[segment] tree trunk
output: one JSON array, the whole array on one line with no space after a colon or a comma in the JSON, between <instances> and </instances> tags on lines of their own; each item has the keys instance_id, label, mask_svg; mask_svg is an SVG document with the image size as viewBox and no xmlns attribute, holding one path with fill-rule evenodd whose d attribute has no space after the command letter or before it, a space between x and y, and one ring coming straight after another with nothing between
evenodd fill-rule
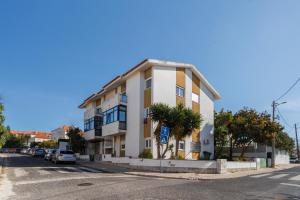
<instances>
[{"instance_id":1,"label":"tree trunk","mask_svg":"<svg viewBox=\"0 0 300 200\"><path fill-rule=\"evenodd\" d=\"M178 154L179 144L179 140L177 139L175 139L175 158L178 159Z\"/></svg>"},{"instance_id":2,"label":"tree trunk","mask_svg":"<svg viewBox=\"0 0 300 200\"><path fill-rule=\"evenodd\" d=\"M230 162L232 160L233 152L233 141L231 136L230 138L230 145L229 158Z\"/></svg>"},{"instance_id":3,"label":"tree trunk","mask_svg":"<svg viewBox=\"0 0 300 200\"><path fill-rule=\"evenodd\" d=\"M154 132L155 138L156 138L157 152L157 159L160 159L161 158L160 149L160 132L161 124L159 121L158 124Z\"/></svg>"},{"instance_id":4,"label":"tree trunk","mask_svg":"<svg viewBox=\"0 0 300 200\"><path fill-rule=\"evenodd\" d=\"M169 145L169 141L167 141L166 148L163 152L161 157L164 158L166 153L168 150Z\"/></svg>"},{"instance_id":5,"label":"tree trunk","mask_svg":"<svg viewBox=\"0 0 300 200\"><path fill-rule=\"evenodd\" d=\"M248 143L242 147L242 151L240 155L240 158L243 158L245 153L245 151L247 148L252 142L252 141Z\"/></svg>"},{"instance_id":6,"label":"tree trunk","mask_svg":"<svg viewBox=\"0 0 300 200\"><path fill-rule=\"evenodd\" d=\"M156 145L157 149L157 159L160 159L161 155L160 154L160 137L157 136L156 139L156 143L157 147Z\"/></svg>"}]
</instances>

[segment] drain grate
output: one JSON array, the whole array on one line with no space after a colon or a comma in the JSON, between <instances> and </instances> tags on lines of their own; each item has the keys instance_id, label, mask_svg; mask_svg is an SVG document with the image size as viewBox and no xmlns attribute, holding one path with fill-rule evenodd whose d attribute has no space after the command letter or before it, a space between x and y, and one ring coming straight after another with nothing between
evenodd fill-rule
<instances>
[{"instance_id":1,"label":"drain grate","mask_svg":"<svg viewBox=\"0 0 300 200\"><path fill-rule=\"evenodd\" d=\"M78 184L78 186L90 186L94 184L92 183L80 183L82 184Z\"/></svg>"}]
</instances>

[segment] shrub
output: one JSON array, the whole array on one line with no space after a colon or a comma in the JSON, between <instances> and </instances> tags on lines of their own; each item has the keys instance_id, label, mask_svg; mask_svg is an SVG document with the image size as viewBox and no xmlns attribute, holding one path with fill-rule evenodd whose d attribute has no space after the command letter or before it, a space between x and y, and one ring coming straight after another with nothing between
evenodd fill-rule
<instances>
[{"instance_id":1,"label":"shrub","mask_svg":"<svg viewBox=\"0 0 300 200\"><path fill-rule=\"evenodd\" d=\"M139 156L139 158L143 158L152 159L153 158L152 154L151 149L144 149L143 151Z\"/></svg>"}]
</instances>

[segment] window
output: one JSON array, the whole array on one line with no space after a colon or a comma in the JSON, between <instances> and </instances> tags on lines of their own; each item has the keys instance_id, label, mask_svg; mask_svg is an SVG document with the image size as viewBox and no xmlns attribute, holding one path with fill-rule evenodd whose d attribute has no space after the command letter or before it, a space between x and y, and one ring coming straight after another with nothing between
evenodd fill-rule
<instances>
[{"instance_id":1,"label":"window","mask_svg":"<svg viewBox=\"0 0 300 200\"><path fill-rule=\"evenodd\" d=\"M145 148L147 148L147 149L152 147L152 142L151 138L147 138L146 140L145 138Z\"/></svg>"},{"instance_id":2,"label":"window","mask_svg":"<svg viewBox=\"0 0 300 200\"><path fill-rule=\"evenodd\" d=\"M116 106L104 112L103 113L103 125L109 124L115 122L115 121L119 121L126 122L126 110L127 110L126 106L120 105L118 106Z\"/></svg>"},{"instance_id":3,"label":"window","mask_svg":"<svg viewBox=\"0 0 300 200\"><path fill-rule=\"evenodd\" d=\"M114 107L113 112L114 112L113 115L113 121L118 121L118 107Z\"/></svg>"},{"instance_id":4,"label":"window","mask_svg":"<svg viewBox=\"0 0 300 200\"><path fill-rule=\"evenodd\" d=\"M151 88L152 83L152 79L150 78L146 80L145 81L145 89Z\"/></svg>"},{"instance_id":5,"label":"window","mask_svg":"<svg viewBox=\"0 0 300 200\"><path fill-rule=\"evenodd\" d=\"M182 88L178 86L176 86L176 95L182 97L184 97L184 88Z\"/></svg>"},{"instance_id":6,"label":"window","mask_svg":"<svg viewBox=\"0 0 300 200\"><path fill-rule=\"evenodd\" d=\"M185 150L185 141L179 141L179 150Z\"/></svg>"},{"instance_id":7,"label":"window","mask_svg":"<svg viewBox=\"0 0 300 200\"><path fill-rule=\"evenodd\" d=\"M198 95L194 93L192 93L192 101L197 102L195 103L199 103L199 95Z\"/></svg>"},{"instance_id":8,"label":"window","mask_svg":"<svg viewBox=\"0 0 300 200\"><path fill-rule=\"evenodd\" d=\"M144 119L149 118L150 111L149 107L145 108L144 109Z\"/></svg>"},{"instance_id":9,"label":"window","mask_svg":"<svg viewBox=\"0 0 300 200\"><path fill-rule=\"evenodd\" d=\"M125 144L121 144L121 150L125 150Z\"/></svg>"},{"instance_id":10,"label":"window","mask_svg":"<svg viewBox=\"0 0 300 200\"><path fill-rule=\"evenodd\" d=\"M100 127L102 124L102 118L98 116L95 116L95 117L88 119L87 118L84 122L84 131L88 131L97 128L95 127L99 128L100 128Z\"/></svg>"}]
</instances>

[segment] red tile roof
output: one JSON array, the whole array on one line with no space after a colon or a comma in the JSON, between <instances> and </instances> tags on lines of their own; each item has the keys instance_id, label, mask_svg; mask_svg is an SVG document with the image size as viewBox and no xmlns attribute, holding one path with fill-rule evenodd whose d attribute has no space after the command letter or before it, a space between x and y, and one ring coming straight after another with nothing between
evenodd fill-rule
<instances>
[{"instance_id":1,"label":"red tile roof","mask_svg":"<svg viewBox=\"0 0 300 200\"><path fill-rule=\"evenodd\" d=\"M37 138L47 139L51 137L51 133L38 131L19 131L11 130L10 133L16 135L35 135L36 139Z\"/></svg>"}]
</instances>

